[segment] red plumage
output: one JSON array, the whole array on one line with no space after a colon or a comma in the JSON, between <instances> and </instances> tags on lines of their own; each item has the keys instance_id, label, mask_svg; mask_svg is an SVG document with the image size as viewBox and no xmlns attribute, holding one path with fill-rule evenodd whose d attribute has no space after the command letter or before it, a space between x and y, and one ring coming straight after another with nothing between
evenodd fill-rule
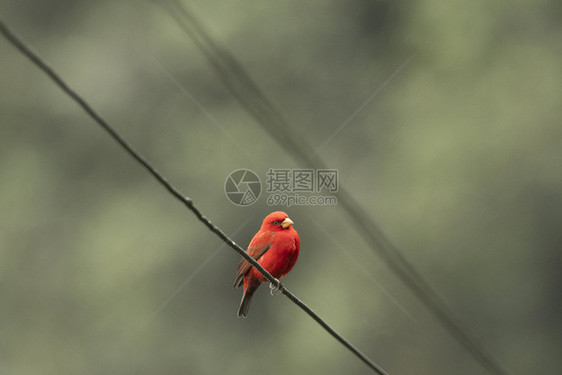
<instances>
[{"instance_id":1,"label":"red plumage","mask_svg":"<svg viewBox=\"0 0 562 375\"><path fill-rule=\"evenodd\" d=\"M263 221L260 229L253 238L248 247L246 252L274 277L278 279L282 278L292 269L298 258L300 247L300 237L293 227L293 223L285 212L277 211L268 215ZM238 312L238 317L246 317L248 313L252 296L262 282L267 281L250 263L242 259L239 264L234 286L239 288L243 283L244 287L242 298Z\"/></svg>"}]
</instances>

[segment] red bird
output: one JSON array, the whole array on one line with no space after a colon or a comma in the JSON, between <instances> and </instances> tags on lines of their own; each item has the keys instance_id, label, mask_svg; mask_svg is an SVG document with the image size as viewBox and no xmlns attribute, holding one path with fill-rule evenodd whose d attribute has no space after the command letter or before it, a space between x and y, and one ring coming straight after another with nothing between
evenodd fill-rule
<instances>
[{"instance_id":1,"label":"red bird","mask_svg":"<svg viewBox=\"0 0 562 375\"><path fill-rule=\"evenodd\" d=\"M274 277L279 279L285 276L292 268L296 262L299 254L300 244L300 238L293 226L293 222L285 212L277 211L268 215L263 221L260 229L253 238L246 252ZM252 296L262 282L268 281L265 277L260 274L250 263L243 259L239 264L234 286L239 288L243 283L244 287L242 298L238 312L238 317L246 317L248 313Z\"/></svg>"}]
</instances>

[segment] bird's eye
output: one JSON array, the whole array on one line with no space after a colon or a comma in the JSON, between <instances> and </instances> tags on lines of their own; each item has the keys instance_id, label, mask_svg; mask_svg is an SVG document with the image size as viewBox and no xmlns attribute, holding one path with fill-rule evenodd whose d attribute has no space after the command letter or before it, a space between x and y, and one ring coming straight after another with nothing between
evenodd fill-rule
<instances>
[{"instance_id":1,"label":"bird's eye","mask_svg":"<svg viewBox=\"0 0 562 375\"><path fill-rule=\"evenodd\" d=\"M279 222L278 221L274 221L273 224L275 225L279 225Z\"/></svg>"}]
</instances>

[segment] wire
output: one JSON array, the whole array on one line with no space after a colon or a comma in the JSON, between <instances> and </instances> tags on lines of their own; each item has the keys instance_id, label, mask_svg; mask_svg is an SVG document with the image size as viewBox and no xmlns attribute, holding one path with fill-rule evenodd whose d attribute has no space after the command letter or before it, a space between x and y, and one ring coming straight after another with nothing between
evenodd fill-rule
<instances>
[{"instance_id":1,"label":"wire","mask_svg":"<svg viewBox=\"0 0 562 375\"><path fill-rule=\"evenodd\" d=\"M209 35L198 20L187 8L177 0L158 2L190 37L208 60L223 83L240 103L272 137L276 141L290 154L309 167L326 170L326 165L318 155L311 156L306 150L313 150L302 137L292 135L297 134L253 81L246 71L226 49L218 45ZM467 351L471 356L485 368L498 375L509 375L500 363L461 321L430 286L415 268L390 241L377 224L350 193L339 184L338 203L353 221L355 227L363 238L382 258L393 272L433 314L442 325Z\"/></svg>"},{"instance_id":2,"label":"wire","mask_svg":"<svg viewBox=\"0 0 562 375\"><path fill-rule=\"evenodd\" d=\"M331 335L377 373L381 375L389 374L332 328L309 307L286 288L238 245L232 240L219 228L212 223L194 204L190 198L182 194L140 154L111 126L81 97L66 84L61 77L57 74L35 53L8 28L8 27L0 17L0 33L17 49L28 58L42 71L64 92L72 99L120 145L124 150L146 169L149 173L177 199L181 202L206 226L254 267L290 300L298 306L319 324Z\"/></svg>"}]
</instances>

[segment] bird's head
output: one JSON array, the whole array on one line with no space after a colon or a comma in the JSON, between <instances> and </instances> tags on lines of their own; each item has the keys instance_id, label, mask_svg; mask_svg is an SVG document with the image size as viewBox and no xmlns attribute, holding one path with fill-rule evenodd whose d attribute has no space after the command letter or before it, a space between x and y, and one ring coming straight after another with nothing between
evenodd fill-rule
<instances>
[{"instance_id":1,"label":"bird's head","mask_svg":"<svg viewBox=\"0 0 562 375\"><path fill-rule=\"evenodd\" d=\"M293 222L288 216L285 212L280 211L276 211L269 214L263 221L262 226L262 230L273 231L278 231L287 230L291 228L293 224Z\"/></svg>"}]
</instances>

